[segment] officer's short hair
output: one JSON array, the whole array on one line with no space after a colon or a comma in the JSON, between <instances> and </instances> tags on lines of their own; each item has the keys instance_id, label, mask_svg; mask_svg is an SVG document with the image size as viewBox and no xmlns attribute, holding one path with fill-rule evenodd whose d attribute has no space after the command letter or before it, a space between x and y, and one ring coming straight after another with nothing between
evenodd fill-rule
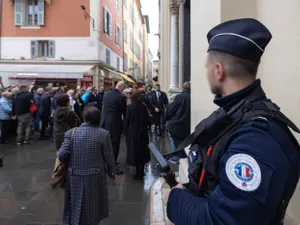
<instances>
[{"instance_id":1,"label":"officer's short hair","mask_svg":"<svg viewBox=\"0 0 300 225\"><path fill-rule=\"evenodd\" d=\"M209 60L214 62L218 62L224 65L226 72L232 77L237 78L241 78L241 77L246 75L247 76L256 77L260 61L256 62L251 61L240 58L224 52L213 50L208 53L208 58Z\"/></svg>"}]
</instances>

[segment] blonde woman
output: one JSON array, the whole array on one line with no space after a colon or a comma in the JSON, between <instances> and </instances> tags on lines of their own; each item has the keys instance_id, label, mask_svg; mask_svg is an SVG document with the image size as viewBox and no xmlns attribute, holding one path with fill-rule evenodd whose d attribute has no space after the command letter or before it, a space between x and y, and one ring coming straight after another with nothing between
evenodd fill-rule
<instances>
[{"instance_id":1,"label":"blonde woman","mask_svg":"<svg viewBox=\"0 0 300 225\"><path fill-rule=\"evenodd\" d=\"M75 94L73 90L69 90L67 93L69 97L69 103L70 109L74 111L74 106L76 102L74 98Z\"/></svg>"},{"instance_id":2,"label":"blonde woman","mask_svg":"<svg viewBox=\"0 0 300 225\"><path fill-rule=\"evenodd\" d=\"M7 140L7 136L9 132L10 126L11 115L12 109L12 104L11 100L12 96L12 93L8 92L4 92L2 93L2 97L0 100L0 111L1 129L1 133L0 144L6 144L11 142Z\"/></svg>"}]
</instances>

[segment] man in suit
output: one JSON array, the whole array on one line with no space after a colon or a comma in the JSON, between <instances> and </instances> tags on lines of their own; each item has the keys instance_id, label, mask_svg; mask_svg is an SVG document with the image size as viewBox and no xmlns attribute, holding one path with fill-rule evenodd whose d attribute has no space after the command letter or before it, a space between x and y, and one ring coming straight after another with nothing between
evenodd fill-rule
<instances>
[{"instance_id":1,"label":"man in suit","mask_svg":"<svg viewBox=\"0 0 300 225\"><path fill-rule=\"evenodd\" d=\"M100 112L102 112L103 100L105 92L104 91L104 87L100 87L100 89L97 95L96 95L98 110L99 108Z\"/></svg>"},{"instance_id":2,"label":"man in suit","mask_svg":"<svg viewBox=\"0 0 300 225\"><path fill-rule=\"evenodd\" d=\"M121 81L117 83L116 88L109 92L104 95L103 101L103 105L101 123L101 127L109 131L114 153L115 161L118 165L117 159L118 159L120 144L121 135L123 127L123 121L126 117L126 97L122 94L126 87L124 82ZM116 174L123 174L123 171L119 168L117 168Z\"/></svg>"},{"instance_id":3,"label":"man in suit","mask_svg":"<svg viewBox=\"0 0 300 225\"><path fill-rule=\"evenodd\" d=\"M165 110L168 104L168 99L166 93L161 91L160 86L159 84L156 84L156 91L153 92L151 97L152 109L152 110L154 114L155 125L155 129L158 134L158 136L163 136L164 138L165 124Z\"/></svg>"},{"instance_id":4,"label":"man in suit","mask_svg":"<svg viewBox=\"0 0 300 225\"><path fill-rule=\"evenodd\" d=\"M42 127L40 133L40 140L44 140L46 136L45 135L46 128L48 125L50 121L51 109L51 97L53 88L48 86L48 87L45 88L45 93L41 96L40 100L39 115L42 122Z\"/></svg>"}]
</instances>

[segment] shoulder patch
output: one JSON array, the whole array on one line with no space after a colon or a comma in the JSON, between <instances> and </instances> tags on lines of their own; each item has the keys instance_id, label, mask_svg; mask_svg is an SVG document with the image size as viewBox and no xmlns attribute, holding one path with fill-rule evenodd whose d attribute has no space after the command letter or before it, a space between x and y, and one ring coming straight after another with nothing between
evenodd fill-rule
<instances>
[{"instance_id":1,"label":"shoulder patch","mask_svg":"<svg viewBox=\"0 0 300 225\"><path fill-rule=\"evenodd\" d=\"M260 186L261 182L261 170L257 162L254 158L249 155L245 154L236 154L232 156L231 156L226 163L226 167L225 168L227 177L232 184L239 189L243 190L244 191L254 191Z\"/></svg>"}]
</instances>

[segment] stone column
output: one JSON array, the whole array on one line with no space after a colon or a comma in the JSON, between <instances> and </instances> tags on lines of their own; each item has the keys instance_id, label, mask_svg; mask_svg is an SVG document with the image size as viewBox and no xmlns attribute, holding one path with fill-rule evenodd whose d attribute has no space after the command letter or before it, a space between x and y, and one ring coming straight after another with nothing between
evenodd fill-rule
<instances>
[{"instance_id":1,"label":"stone column","mask_svg":"<svg viewBox=\"0 0 300 225\"><path fill-rule=\"evenodd\" d=\"M170 35L170 83L169 90L170 94L179 92L178 85L178 60L179 56L178 49L178 22L179 4L177 0L171 0L170 3L170 28L171 26Z\"/></svg>"}]
</instances>

